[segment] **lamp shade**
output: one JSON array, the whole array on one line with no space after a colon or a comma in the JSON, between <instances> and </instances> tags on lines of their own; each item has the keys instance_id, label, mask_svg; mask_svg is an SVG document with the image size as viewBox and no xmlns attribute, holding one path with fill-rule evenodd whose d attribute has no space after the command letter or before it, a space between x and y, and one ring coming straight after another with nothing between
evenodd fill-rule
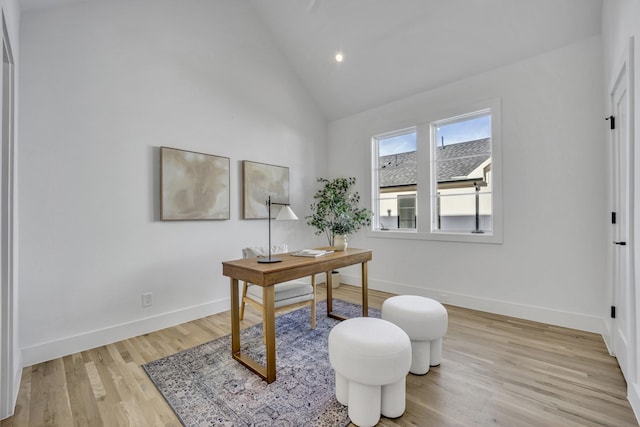
<instances>
[{"instance_id":1,"label":"lamp shade","mask_svg":"<svg viewBox=\"0 0 640 427\"><path fill-rule=\"evenodd\" d=\"M276 218L277 221L284 220L298 220L298 218L289 205L283 205L280 210Z\"/></svg>"}]
</instances>

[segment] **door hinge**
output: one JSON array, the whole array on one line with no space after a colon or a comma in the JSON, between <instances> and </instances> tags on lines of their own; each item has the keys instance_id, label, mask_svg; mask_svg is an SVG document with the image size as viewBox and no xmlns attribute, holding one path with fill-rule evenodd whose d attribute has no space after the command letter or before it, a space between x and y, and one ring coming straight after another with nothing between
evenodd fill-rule
<instances>
[{"instance_id":1,"label":"door hinge","mask_svg":"<svg viewBox=\"0 0 640 427\"><path fill-rule=\"evenodd\" d=\"M611 224L616 224L616 212L611 212Z\"/></svg>"},{"instance_id":2,"label":"door hinge","mask_svg":"<svg viewBox=\"0 0 640 427\"><path fill-rule=\"evenodd\" d=\"M613 130L615 129L615 117L612 115L604 119L606 120L610 120L610 129Z\"/></svg>"},{"instance_id":3,"label":"door hinge","mask_svg":"<svg viewBox=\"0 0 640 427\"><path fill-rule=\"evenodd\" d=\"M616 317L616 308L615 306L611 306L611 318L615 319Z\"/></svg>"}]
</instances>

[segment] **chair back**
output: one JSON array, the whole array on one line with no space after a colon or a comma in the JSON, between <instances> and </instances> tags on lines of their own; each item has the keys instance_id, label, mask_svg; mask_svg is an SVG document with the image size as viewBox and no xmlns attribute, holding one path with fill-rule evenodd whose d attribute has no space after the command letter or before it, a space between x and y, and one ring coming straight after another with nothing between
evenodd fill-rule
<instances>
[{"instance_id":1,"label":"chair back","mask_svg":"<svg viewBox=\"0 0 640 427\"><path fill-rule=\"evenodd\" d=\"M258 246L254 246L252 247L247 247L242 249L243 257L244 259L251 258L255 258L264 256L268 256L268 247ZM271 250L271 254L277 254L284 253L288 252L288 246L286 242L281 244L276 244L272 245Z\"/></svg>"}]
</instances>

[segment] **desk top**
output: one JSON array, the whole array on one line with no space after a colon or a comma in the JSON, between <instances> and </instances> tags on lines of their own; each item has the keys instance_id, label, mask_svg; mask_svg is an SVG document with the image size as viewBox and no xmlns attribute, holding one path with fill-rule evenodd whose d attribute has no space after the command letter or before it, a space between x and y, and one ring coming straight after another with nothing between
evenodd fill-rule
<instances>
[{"instance_id":1,"label":"desk top","mask_svg":"<svg viewBox=\"0 0 640 427\"><path fill-rule=\"evenodd\" d=\"M344 251L337 251L314 258L294 256L290 253L274 255L282 262L272 263L258 263L257 258L241 259L223 262L223 275L236 279L245 281L262 286L271 286L283 282L320 273L329 272L335 269L361 263L367 262L372 259L372 251L368 249L349 248Z\"/></svg>"}]
</instances>

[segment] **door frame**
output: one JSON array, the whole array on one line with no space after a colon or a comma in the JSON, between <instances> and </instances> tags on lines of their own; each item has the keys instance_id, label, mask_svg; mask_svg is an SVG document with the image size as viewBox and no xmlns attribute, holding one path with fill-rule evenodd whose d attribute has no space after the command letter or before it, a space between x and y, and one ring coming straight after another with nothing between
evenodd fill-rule
<instances>
[{"instance_id":1,"label":"door frame","mask_svg":"<svg viewBox=\"0 0 640 427\"><path fill-rule=\"evenodd\" d=\"M614 92L621 78L625 79L627 95L626 105L628 114L627 123L621 123L617 119L615 126L619 131L621 125L625 125L628 143L627 176L628 217L627 234L624 239L628 244L622 248L627 251L627 265L625 274L629 277L627 282L629 287L626 300L628 312L624 313L616 312L616 318L622 315L626 316L628 340L625 354L621 356L627 362L623 373L628 384L633 383L638 376L638 369L636 365L638 360L637 314L636 294L640 271L636 266L640 265L638 257L640 253L640 232L634 225L634 217L640 209L636 208L636 203L640 201L640 197L636 197L636 189L640 189L640 176L635 171L640 163L640 150L634 150L634 87L633 83L634 69L634 40L631 36L623 58L619 61L608 87L607 96L610 114L615 117L613 97ZM613 244L617 237L614 227L610 226L608 235L609 271L608 275L610 282L607 288L607 295L612 307L616 307L623 296L619 294L615 280L616 274L615 251L622 249ZM617 131L611 131L608 137L609 141L608 148L610 164L609 179L610 205L612 212L618 209L615 205L616 199L616 153L615 146L618 135ZM605 307L607 314L605 324L605 342L611 354L615 356L621 350L616 348L615 339L617 320L609 315L609 307Z\"/></svg>"},{"instance_id":2,"label":"door frame","mask_svg":"<svg viewBox=\"0 0 640 427\"><path fill-rule=\"evenodd\" d=\"M0 319L0 420L13 414L20 382L21 364L17 340L17 286L15 278L15 250L14 246L15 216L15 97L15 67L12 50L5 19L4 10L0 10L0 46L3 59L0 71L0 139L0 282L1 286Z\"/></svg>"}]
</instances>

